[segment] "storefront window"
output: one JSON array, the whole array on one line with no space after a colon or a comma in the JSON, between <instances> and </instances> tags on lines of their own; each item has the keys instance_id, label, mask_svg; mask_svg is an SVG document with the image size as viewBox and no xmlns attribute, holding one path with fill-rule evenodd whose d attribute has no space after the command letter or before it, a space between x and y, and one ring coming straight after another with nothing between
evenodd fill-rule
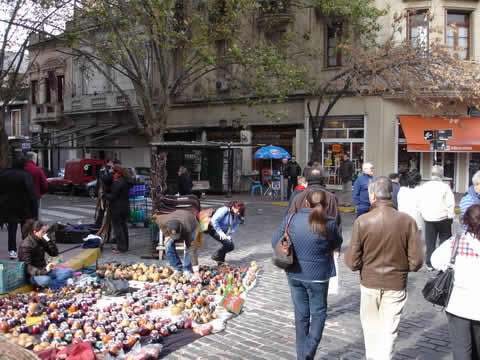
<instances>
[{"instance_id":1,"label":"storefront window","mask_svg":"<svg viewBox=\"0 0 480 360\"><path fill-rule=\"evenodd\" d=\"M340 142L330 143L325 142L323 145L323 166L325 173L327 184L332 185L341 185L342 182L339 176L339 169L344 153L350 154L350 159L354 165L354 173L358 173L361 172L361 168L363 161L363 143Z\"/></svg>"},{"instance_id":2,"label":"storefront window","mask_svg":"<svg viewBox=\"0 0 480 360\"><path fill-rule=\"evenodd\" d=\"M420 152L407 152L407 144L398 144L398 173L403 174L407 174L415 170L420 170Z\"/></svg>"},{"instance_id":3,"label":"storefront window","mask_svg":"<svg viewBox=\"0 0 480 360\"><path fill-rule=\"evenodd\" d=\"M339 168L344 153L349 154L351 160L354 164L356 174L360 173L363 161L364 147L364 119L362 115L357 116L336 116L328 117L325 124L321 141L322 145L321 160L325 173L327 185L335 185L340 186L342 183L339 174ZM310 139L311 145L314 139Z\"/></svg>"},{"instance_id":4,"label":"storefront window","mask_svg":"<svg viewBox=\"0 0 480 360\"><path fill-rule=\"evenodd\" d=\"M323 134L323 138L347 138L347 130L324 130Z\"/></svg>"}]
</instances>

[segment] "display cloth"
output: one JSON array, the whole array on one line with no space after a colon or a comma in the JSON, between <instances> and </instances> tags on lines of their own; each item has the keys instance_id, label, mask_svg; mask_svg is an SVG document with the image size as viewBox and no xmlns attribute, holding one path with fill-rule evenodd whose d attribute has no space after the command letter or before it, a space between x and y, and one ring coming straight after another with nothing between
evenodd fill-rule
<instances>
[{"instance_id":1,"label":"display cloth","mask_svg":"<svg viewBox=\"0 0 480 360\"><path fill-rule=\"evenodd\" d=\"M201 279L194 278L190 273L175 272L172 268L154 264L112 263L99 265L94 271L91 267L82 275L70 280L65 288L54 290L10 295L0 299L0 332L4 334L4 339L34 352L43 360L88 360L105 359L144 360L163 357L203 336L224 330L229 318L239 315L250 290L255 286L259 267L253 261L249 267L239 268L227 266L217 267L200 266ZM119 280L128 281L129 291L119 296L106 296L102 291L104 278L114 282ZM28 350L34 360L39 359Z\"/></svg>"}]
</instances>

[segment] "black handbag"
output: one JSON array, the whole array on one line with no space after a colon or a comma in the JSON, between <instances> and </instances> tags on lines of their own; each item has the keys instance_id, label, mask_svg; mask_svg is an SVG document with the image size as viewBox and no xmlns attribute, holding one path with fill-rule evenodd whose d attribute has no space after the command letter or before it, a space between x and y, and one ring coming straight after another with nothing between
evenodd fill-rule
<instances>
[{"instance_id":1,"label":"black handbag","mask_svg":"<svg viewBox=\"0 0 480 360\"><path fill-rule=\"evenodd\" d=\"M293 246L289 234L289 226L292 219L295 214L291 214L288 220L285 231L280 239L274 249L272 260L275 265L280 268L284 270L293 265L294 261Z\"/></svg>"},{"instance_id":2,"label":"black handbag","mask_svg":"<svg viewBox=\"0 0 480 360\"><path fill-rule=\"evenodd\" d=\"M453 266L455 263L456 256L460 240L461 235L456 234L455 240L450 259L450 263L445 271L439 271L436 276L428 280L423 289L422 293L425 299L435 305L446 307L448 304L451 292L453 288L454 280L454 271Z\"/></svg>"}]
</instances>

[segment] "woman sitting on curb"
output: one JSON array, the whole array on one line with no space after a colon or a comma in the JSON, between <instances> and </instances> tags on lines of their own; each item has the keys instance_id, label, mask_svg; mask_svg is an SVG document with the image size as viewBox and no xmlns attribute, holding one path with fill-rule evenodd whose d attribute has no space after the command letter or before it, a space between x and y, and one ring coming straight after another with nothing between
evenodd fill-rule
<instances>
[{"instance_id":1,"label":"woman sitting on curb","mask_svg":"<svg viewBox=\"0 0 480 360\"><path fill-rule=\"evenodd\" d=\"M19 251L19 260L25 263L27 275L30 277L30 282L35 285L42 287L58 288L63 287L66 283L67 279L72 278L74 273L72 269L56 269L53 263L46 264L45 253L51 256L57 256L59 252L55 242L50 240L47 234L49 226L33 219L27 221L23 227L22 231L24 238L21 243Z\"/></svg>"}]
</instances>

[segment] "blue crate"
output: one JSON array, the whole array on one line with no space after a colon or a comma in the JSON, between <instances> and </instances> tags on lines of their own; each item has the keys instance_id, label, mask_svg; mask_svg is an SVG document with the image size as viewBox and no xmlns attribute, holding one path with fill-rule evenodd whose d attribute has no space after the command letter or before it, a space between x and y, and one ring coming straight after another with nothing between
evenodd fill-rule
<instances>
[{"instance_id":1,"label":"blue crate","mask_svg":"<svg viewBox=\"0 0 480 360\"><path fill-rule=\"evenodd\" d=\"M25 283L25 266L23 262L5 261L0 261L0 294L8 293L9 292L24 285Z\"/></svg>"},{"instance_id":2,"label":"blue crate","mask_svg":"<svg viewBox=\"0 0 480 360\"><path fill-rule=\"evenodd\" d=\"M145 185L135 185L130 189L129 193L129 197L135 197L142 196L146 196L148 192L147 186Z\"/></svg>"}]
</instances>

